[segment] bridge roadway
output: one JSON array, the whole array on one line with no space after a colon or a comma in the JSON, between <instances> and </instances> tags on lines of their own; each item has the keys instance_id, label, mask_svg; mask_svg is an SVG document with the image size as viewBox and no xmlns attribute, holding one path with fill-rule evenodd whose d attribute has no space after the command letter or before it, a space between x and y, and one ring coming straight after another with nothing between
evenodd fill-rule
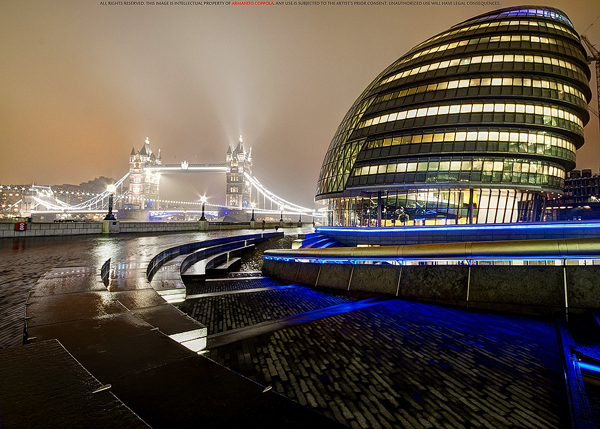
<instances>
[{"instance_id":1,"label":"bridge roadway","mask_svg":"<svg viewBox=\"0 0 600 429\"><path fill-rule=\"evenodd\" d=\"M457 427L566 427L568 418L562 383L562 372L554 326L541 320L470 312L396 300L365 301L349 297L338 297L297 285L282 285L264 278L233 278L192 286L191 298L179 306L209 328L209 360L163 337L141 321L124 316L113 299L100 299L104 313L96 321L60 322L44 327L42 314L38 314L37 338L29 345L20 347L25 303L38 278L49 272L71 271L70 280L56 285L66 289L96 275L105 259L112 258L118 283L134 290L147 286L139 274L154 255L164 248L229 233L225 232L148 236L84 237L0 240L1 339L0 372L10 373L13 384L2 382L0 393L2 427L46 426L56 412L30 409L69 392L61 409L98 415L98 410L110 410L97 420L96 427L174 426L231 427L235 422L268 427L336 427L336 421L352 427ZM32 397L22 405L28 416L39 415L42 421L7 422L7 400L23 389L35 389L46 377L55 384L51 398ZM89 390L111 382L113 388L90 396ZM109 326L116 316L129 320L125 325ZM68 351L92 373L69 360ZM30 356L53 356L40 363ZM48 338L60 338L65 350ZM346 306L348 311L322 311ZM142 296L139 305L153 305ZM139 420L127 407L135 410L144 421ZM88 294L101 287L91 284ZM225 368L230 368L247 378L237 376ZM276 392L295 400L289 402ZM66 382L69 389L58 389Z\"/></svg>"}]
</instances>

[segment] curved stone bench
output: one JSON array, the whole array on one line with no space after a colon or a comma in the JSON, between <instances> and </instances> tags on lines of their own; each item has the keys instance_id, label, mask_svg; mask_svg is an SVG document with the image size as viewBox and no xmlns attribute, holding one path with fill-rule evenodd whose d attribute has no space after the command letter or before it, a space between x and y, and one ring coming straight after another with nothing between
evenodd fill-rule
<instances>
[{"instance_id":1,"label":"curved stone bench","mask_svg":"<svg viewBox=\"0 0 600 429\"><path fill-rule=\"evenodd\" d=\"M182 279L183 273L196 267L194 275L189 276L196 280L202 280L206 277L205 267L211 268L219 261L225 259L229 253L243 249L252 250L255 245L245 246L247 240L240 240L210 246L202 248L188 255L179 255L162 264L152 277L150 283L155 290L169 303L174 303L183 301L186 297L186 286Z\"/></svg>"},{"instance_id":2,"label":"curved stone bench","mask_svg":"<svg viewBox=\"0 0 600 429\"><path fill-rule=\"evenodd\" d=\"M202 260L208 261L211 269L209 257L216 255L226 255L232 251L241 251L245 248L251 250L249 246L275 237L284 236L283 232L270 232L217 238L175 246L162 251L151 260L146 271L147 278L154 289L169 303L185 301L186 291L181 275L192 266ZM204 272L200 278L204 278Z\"/></svg>"},{"instance_id":3,"label":"curved stone bench","mask_svg":"<svg viewBox=\"0 0 600 429\"><path fill-rule=\"evenodd\" d=\"M182 245L171 247L157 254L149 263L146 271L146 275L149 281L151 281L156 272L166 263L180 255L187 255L200 249L236 241L249 240L266 240L278 236L284 236L283 232L272 232L268 233L260 233L210 239L197 242L187 243Z\"/></svg>"},{"instance_id":4,"label":"curved stone bench","mask_svg":"<svg viewBox=\"0 0 600 429\"><path fill-rule=\"evenodd\" d=\"M184 269L185 259L181 266L181 276L195 281L204 280L211 274L217 274L223 271L227 272L233 263L240 260L239 256L246 252L254 250L255 244L244 245L244 242L238 242L236 246L232 246L227 250L217 253L195 262ZM225 268L219 270L219 266L225 266Z\"/></svg>"}]
</instances>

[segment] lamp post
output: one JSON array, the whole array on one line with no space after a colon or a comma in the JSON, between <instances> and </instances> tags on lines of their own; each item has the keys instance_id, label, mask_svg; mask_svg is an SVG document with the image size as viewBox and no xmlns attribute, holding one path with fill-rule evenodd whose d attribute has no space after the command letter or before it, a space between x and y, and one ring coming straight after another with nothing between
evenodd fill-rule
<instances>
[{"instance_id":1,"label":"lamp post","mask_svg":"<svg viewBox=\"0 0 600 429\"><path fill-rule=\"evenodd\" d=\"M107 190L109 193L109 199L108 212L104 220L115 220L115 218L112 212L113 208L113 195L116 190L116 189L115 185L111 184L107 186Z\"/></svg>"},{"instance_id":2,"label":"lamp post","mask_svg":"<svg viewBox=\"0 0 600 429\"><path fill-rule=\"evenodd\" d=\"M202 204L202 214L200 220L200 221L204 221L208 220L205 218L205 206L207 199L207 197L206 196L202 196L200 200L201 200Z\"/></svg>"},{"instance_id":3,"label":"lamp post","mask_svg":"<svg viewBox=\"0 0 600 429\"><path fill-rule=\"evenodd\" d=\"M280 218L280 222L283 222L283 207L282 205L278 208L280 208L281 215Z\"/></svg>"},{"instance_id":4,"label":"lamp post","mask_svg":"<svg viewBox=\"0 0 600 429\"><path fill-rule=\"evenodd\" d=\"M253 222L255 221L255 210L256 204L257 203L253 202L251 204L252 209L252 213L250 221Z\"/></svg>"}]
</instances>

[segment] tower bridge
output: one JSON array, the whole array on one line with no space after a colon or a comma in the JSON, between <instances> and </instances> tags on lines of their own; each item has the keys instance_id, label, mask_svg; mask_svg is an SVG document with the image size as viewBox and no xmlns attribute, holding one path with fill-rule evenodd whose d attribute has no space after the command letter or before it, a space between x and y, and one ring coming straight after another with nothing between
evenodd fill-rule
<instances>
[{"instance_id":1,"label":"tower bridge","mask_svg":"<svg viewBox=\"0 0 600 429\"><path fill-rule=\"evenodd\" d=\"M201 203L197 201L171 201L160 197L160 177L165 174L214 173L225 174L225 205L209 204L209 210L236 215L253 212L273 217L286 215L309 216L318 216L314 209L306 208L283 199L267 189L253 174L252 149L246 150L241 135L235 148L228 147L224 163L212 163L192 164L186 161L176 164L163 164L160 150L156 153L151 149L149 138L146 139L139 151L133 147L129 157L129 171L115 183L116 190L114 191L115 206L127 216L134 213L147 217L150 211L169 210L174 204L181 211L186 208L197 209ZM12 204L11 209L20 216L29 217L36 214L77 215L99 214L106 213L110 194L108 190L94 195L78 204L67 204L61 195L52 191L51 187L30 186L22 188L21 199Z\"/></svg>"}]
</instances>

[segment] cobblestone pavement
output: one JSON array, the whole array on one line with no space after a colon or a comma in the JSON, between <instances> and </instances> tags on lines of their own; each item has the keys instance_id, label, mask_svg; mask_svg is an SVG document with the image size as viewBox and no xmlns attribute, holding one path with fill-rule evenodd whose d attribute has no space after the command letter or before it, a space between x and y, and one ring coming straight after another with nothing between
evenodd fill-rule
<instances>
[{"instance_id":1,"label":"cobblestone pavement","mask_svg":"<svg viewBox=\"0 0 600 429\"><path fill-rule=\"evenodd\" d=\"M187 300L179 305L180 309L206 326L208 331L208 335L254 325L261 322L276 319L355 300L348 297L329 294L301 286L291 288L270 290L246 294L232 294ZM262 280L239 280L243 286L262 287L272 283L271 278ZM233 281L218 282L230 288ZM217 282L207 282L208 285ZM211 287L214 293L215 287Z\"/></svg>"},{"instance_id":2,"label":"cobblestone pavement","mask_svg":"<svg viewBox=\"0 0 600 429\"><path fill-rule=\"evenodd\" d=\"M348 426L358 428L559 428L568 426L568 412L562 386L562 371L554 324L533 319L467 311L399 300L393 300L372 307L281 330L210 350L208 356L217 362L304 405L308 406ZM257 293L249 306L248 294L228 295L226 300L194 299L192 315L209 327L209 334L234 327L233 321L247 326L270 317L279 318L282 314L303 309L295 303L304 301L303 295L317 294L320 305L327 304L326 293L300 287L292 289Z\"/></svg>"},{"instance_id":3,"label":"cobblestone pavement","mask_svg":"<svg viewBox=\"0 0 600 429\"><path fill-rule=\"evenodd\" d=\"M210 279L205 282L186 282L187 295L210 293L228 292L248 289L283 286L287 284L271 278L262 277L262 273L256 273L255 278L238 278Z\"/></svg>"},{"instance_id":4,"label":"cobblestone pavement","mask_svg":"<svg viewBox=\"0 0 600 429\"><path fill-rule=\"evenodd\" d=\"M297 233L287 232L286 230L286 234L283 238L269 240L269 241L257 244L254 252L244 254L241 258L241 265L240 270L245 272L252 271L256 272L261 271L263 262L262 258L265 250L270 249L291 249L293 241L298 238Z\"/></svg>"}]
</instances>

